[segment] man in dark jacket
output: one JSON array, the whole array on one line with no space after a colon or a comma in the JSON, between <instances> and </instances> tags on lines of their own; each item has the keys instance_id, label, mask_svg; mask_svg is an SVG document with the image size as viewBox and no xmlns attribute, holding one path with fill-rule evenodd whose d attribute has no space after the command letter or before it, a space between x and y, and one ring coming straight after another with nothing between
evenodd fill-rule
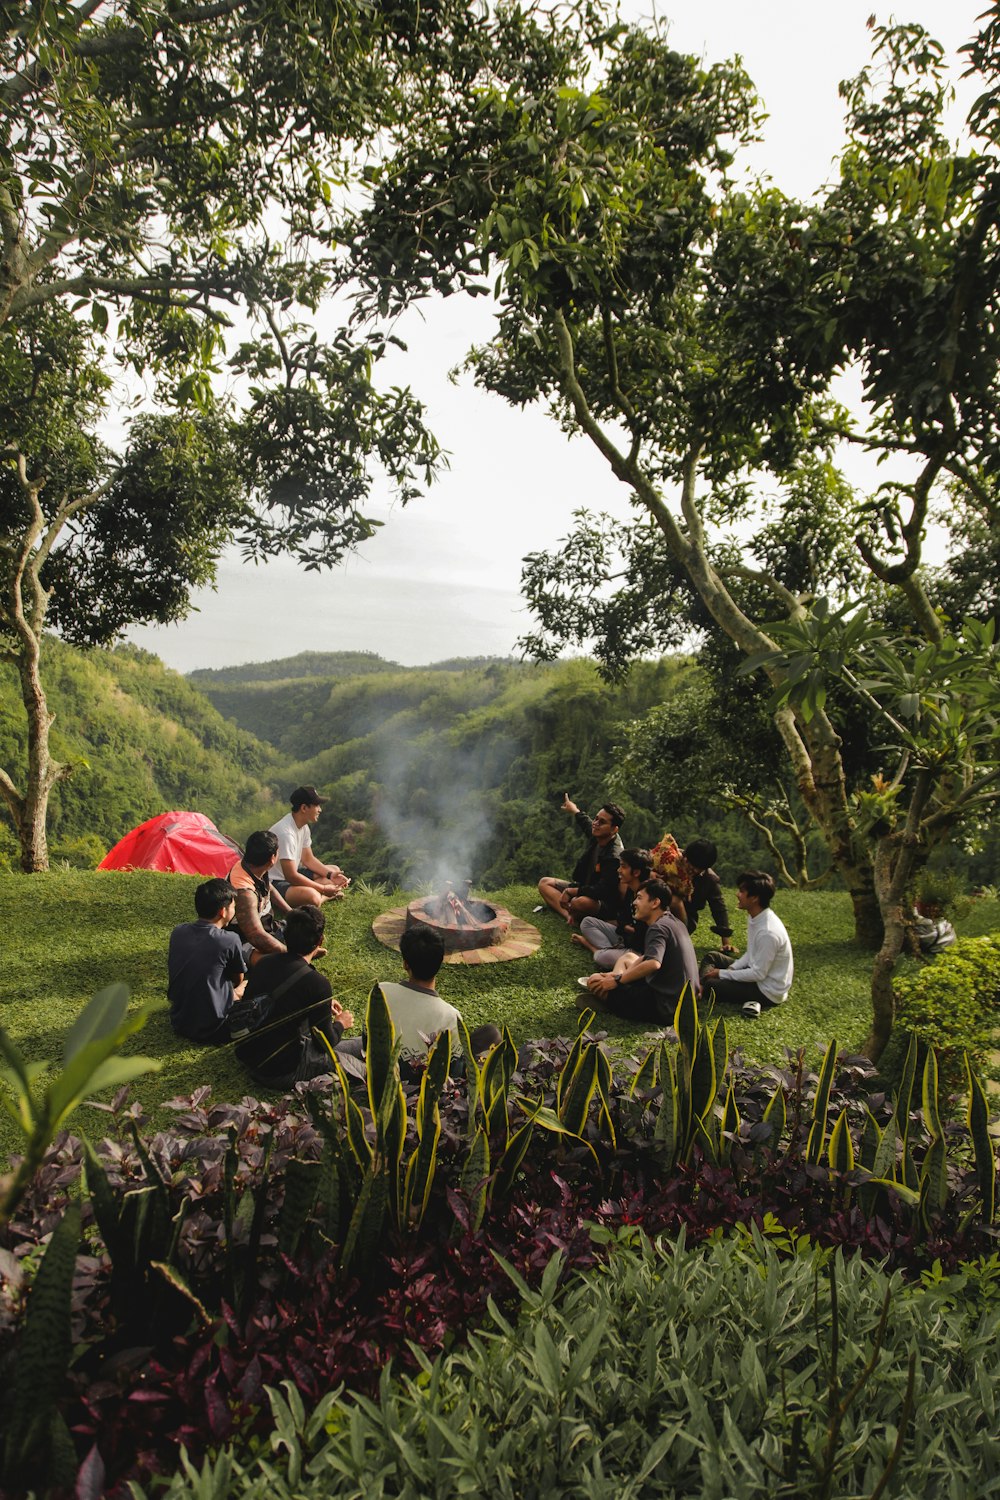
<instances>
[{"instance_id":1,"label":"man in dark jacket","mask_svg":"<svg viewBox=\"0 0 1000 1500\"><path fill-rule=\"evenodd\" d=\"M685 902L688 932L694 934L702 910L708 905L713 920L712 929L722 939L721 952L728 953L736 951L731 941L732 928L722 891L720 878L712 867L718 854L716 844L706 839L695 839L686 846L683 855L692 872L692 894Z\"/></svg>"},{"instance_id":2,"label":"man in dark jacket","mask_svg":"<svg viewBox=\"0 0 1000 1500\"><path fill-rule=\"evenodd\" d=\"M538 884L538 891L545 904L571 924L588 915L614 920L618 906L618 866L623 847L619 832L625 814L615 803L604 804L592 820L565 793L561 809L572 814L582 833L589 838L587 847L577 864L569 881L554 877L543 877Z\"/></svg>"},{"instance_id":3,"label":"man in dark jacket","mask_svg":"<svg viewBox=\"0 0 1000 1500\"><path fill-rule=\"evenodd\" d=\"M291 911L285 926L285 952L264 956L253 966L244 997L247 1003L264 995L270 996L273 1004L264 1024L256 1031L240 1037L235 1020L233 1026L236 1055L257 1082L274 1089L291 1089L295 1084L333 1071L329 1048L337 1050L344 1071L359 1078L365 1076L359 1041L342 1043L344 1030L353 1024L353 1016L333 999L329 979L313 967L312 960L322 951L325 923L320 907L306 906Z\"/></svg>"}]
</instances>

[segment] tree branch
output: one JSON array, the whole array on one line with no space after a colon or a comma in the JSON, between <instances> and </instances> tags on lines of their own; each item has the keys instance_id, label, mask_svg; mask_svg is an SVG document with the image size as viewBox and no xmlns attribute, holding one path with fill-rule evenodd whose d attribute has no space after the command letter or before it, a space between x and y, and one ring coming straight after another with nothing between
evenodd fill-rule
<instances>
[{"instance_id":1,"label":"tree branch","mask_svg":"<svg viewBox=\"0 0 1000 1500\"><path fill-rule=\"evenodd\" d=\"M787 608L791 616L800 617L804 614L805 599L800 595L795 594L769 572L741 564L719 569L722 577L740 577L752 582L758 582L775 594Z\"/></svg>"}]
</instances>

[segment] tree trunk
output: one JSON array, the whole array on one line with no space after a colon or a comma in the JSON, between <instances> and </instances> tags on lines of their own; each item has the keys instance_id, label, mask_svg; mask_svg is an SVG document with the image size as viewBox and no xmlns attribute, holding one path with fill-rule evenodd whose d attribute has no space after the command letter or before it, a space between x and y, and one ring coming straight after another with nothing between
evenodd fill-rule
<instances>
[{"instance_id":1,"label":"tree trunk","mask_svg":"<svg viewBox=\"0 0 1000 1500\"><path fill-rule=\"evenodd\" d=\"M892 916L884 920L884 936L873 966L871 984L872 1010L872 1026L862 1052L874 1062L878 1061L890 1037L894 1018L894 996L892 978L896 963L903 948L907 929L904 915L901 906Z\"/></svg>"},{"instance_id":2,"label":"tree trunk","mask_svg":"<svg viewBox=\"0 0 1000 1500\"><path fill-rule=\"evenodd\" d=\"M2 790L15 825L20 845L20 866L25 873L36 873L49 869L46 821L50 793L56 782L70 774L70 768L52 760L49 747L49 735L54 716L49 710L40 675L40 640L35 639L32 645L22 651L18 664L22 700L27 718L28 763L25 793L20 795L7 776L2 776Z\"/></svg>"},{"instance_id":3,"label":"tree trunk","mask_svg":"<svg viewBox=\"0 0 1000 1500\"><path fill-rule=\"evenodd\" d=\"M29 874L49 869L46 823L50 793L56 782L70 774L71 768L51 759L49 735L54 716L49 710L41 678L41 652L48 593L41 581L41 568L62 522L59 518L46 529L39 500L40 482L28 481L25 458L18 457L18 476L30 514L6 579L0 617L17 642L3 654L16 666L27 723L28 762L25 790L21 793L6 770L0 768L0 792L5 800L19 837L21 870Z\"/></svg>"}]
</instances>

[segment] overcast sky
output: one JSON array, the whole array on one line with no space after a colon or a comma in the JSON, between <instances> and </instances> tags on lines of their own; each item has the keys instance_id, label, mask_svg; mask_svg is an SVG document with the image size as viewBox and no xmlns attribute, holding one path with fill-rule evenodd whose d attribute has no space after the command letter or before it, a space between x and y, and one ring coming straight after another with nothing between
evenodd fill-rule
<instances>
[{"instance_id":1,"label":"overcast sky","mask_svg":"<svg viewBox=\"0 0 1000 1500\"><path fill-rule=\"evenodd\" d=\"M628 517L628 496L588 442L567 440L542 410L515 411L498 398L447 378L472 342L489 335L490 313L485 300L451 298L427 305L400 330L410 351L391 371L391 381L408 384L426 405L430 426L450 456L450 468L427 496L405 508L390 508L383 494L367 509L387 524L336 571L316 575L279 560L262 569L242 565L238 555L222 559L216 591L198 590L189 619L177 626L136 629L129 637L178 670L274 659L306 650L369 650L411 666L457 655L507 655L531 623L517 592L524 553L550 547L569 528L572 511L582 505ZM857 73L871 56L867 17L922 22L953 56L974 33L981 2L913 3L891 11L868 0L842 0L838 7L807 0L691 0L658 11L669 20L672 45L710 61L740 54L770 113L753 165L791 195L806 197L828 178L843 137L838 82ZM956 134L971 96L956 59ZM628 19L650 16L650 4L633 0L621 8Z\"/></svg>"}]
</instances>

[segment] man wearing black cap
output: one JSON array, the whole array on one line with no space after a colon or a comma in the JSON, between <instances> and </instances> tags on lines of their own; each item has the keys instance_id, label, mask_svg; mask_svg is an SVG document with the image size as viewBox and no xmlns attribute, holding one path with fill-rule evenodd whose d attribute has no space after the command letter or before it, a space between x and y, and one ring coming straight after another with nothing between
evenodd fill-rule
<instances>
[{"instance_id":1,"label":"man wearing black cap","mask_svg":"<svg viewBox=\"0 0 1000 1500\"><path fill-rule=\"evenodd\" d=\"M296 787L290 795L291 812L269 829L278 838L278 864L270 883L291 907L318 906L329 900L342 897L350 880L339 867L323 865L312 852L310 828L319 818L323 800L314 785Z\"/></svg>"}]
</instances>

